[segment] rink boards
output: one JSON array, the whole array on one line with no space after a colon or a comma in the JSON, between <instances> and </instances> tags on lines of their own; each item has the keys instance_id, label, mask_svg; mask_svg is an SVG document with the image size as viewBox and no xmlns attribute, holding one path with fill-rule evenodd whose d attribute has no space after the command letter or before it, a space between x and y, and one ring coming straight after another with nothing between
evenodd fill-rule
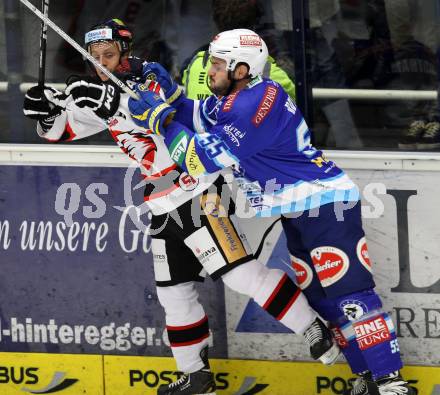
<instances>
[{"instance_id":1,"label":"rink boards","mask_svg":"<svg viewBox=\"0 0 440 395\"><path fill-rule=\"evenodd\" d=\"M143 231L149 227L149 215L138 208L142 198L142 188L136 188L139 175L116 152L103 147L90 152L81 147L64 151L45 147L38 152L0 150L0 174L2 181L0 192L0 262L3 275L0 279L0 351L4 351L0 371L0 394L20 392L47 393L49 386L61 386L58 392L76 394L85 393L98 394L105 387L109 394L153 393L158 384L176 377L172 360L155 358L170 356L162 311L155 297L150 239ZM383 298L385 307L393 316L404 360L407 365L424 366L407 368L406 378L416 381L422 395L438 395L440 342L440 258L439 161L433 159L393 157L382 159L371 154L369 159L342 157L337 160L359 185L363 198L364 223L378 291ZM311 361L303 339L289 333L276 322L266 316L249 300L225 289L221 283L208 281L199 289L212 327L211 354L221 393L242 394L259 389L269 394L339 394L348 385L349 373L343 365L327 369L314 364L287 361ZM267 238L260 260L270 267L280 267L294 277L280 227L276 226ZM241 222L253 246L257 246L265 229L273 220L266 219L255 224L250 218ZM302 392L290 392L294 382L300 383ZM250 362L243 359L279 361L275 362ZM82 390L83 385L99 385Z\"/></svg>"},{"instance_id":2,"label":"rink boards","mask_svg":"<svg viewBox=\"0 0 440 395\"><path fill-rule=\"evenodd\" d=\"M158 385L167 383L180 377L171 358L148 357L107 356L17 353L0 353L1 362L0 371L0 394L5 395L17 395L25 393L58 393L68 395L88 394L93 395L139 395L156 394ZM239 395L250 394L287 395L342 394L344 390L349 389L354 379L347 366L343 364L327 367L317 363L281 362L214 359L212 364L219 395ZM440 391L440 368L408 366L404 371L405 376L418 391L418 395L438 395Z\"/></svg>"}]
</instances>

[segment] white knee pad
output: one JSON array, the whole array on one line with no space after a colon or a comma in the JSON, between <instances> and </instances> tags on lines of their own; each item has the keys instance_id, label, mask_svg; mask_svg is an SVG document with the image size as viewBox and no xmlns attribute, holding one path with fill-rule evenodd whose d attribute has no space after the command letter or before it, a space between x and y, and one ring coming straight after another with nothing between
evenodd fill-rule
<instances>
[{"instance_id":1,"label":"white knee pad","mask_svg":"<svg viewBox=\"0 0 440 395\"><path fill-rule=\"evenodd\" d=\"M301 292L291 281L283 271L278 269L269 269L257 261L253 260L237 267L226 274L222 277L225 284L232 289L240 293L250 296L254 301L288 328L297 333L302 333L306 330L316 317L316 313L310 307L305 297ZM285 285L291 292L286 293Z\"/></svg>"},{"instance_id":2,"label":"white knee pad","mask_svg":"<svg viewBox=\"0 0 440 395\"><path fill-rule=\"evenodd\" d=\"M259 304L264 304L264 302L269 296L284 275L283 271L276 269L270 269L255 260L252 260L235 268L222 276L223 282L231 289L242 294L250 296Z\"/></svg>"},{"instance_id":3,"label":"white knee pad","mask_svg":"<svg viewBox=\"0 0 440 395\"><path fill-rule=\"evenodd\" d=\"M206 315L202 306L198 300L199 295L192 281L186 283L165 287L157 287L157 293L158 299L165 311L167 325L177 326L198 321Z\"/></svg>"}]
</instances>

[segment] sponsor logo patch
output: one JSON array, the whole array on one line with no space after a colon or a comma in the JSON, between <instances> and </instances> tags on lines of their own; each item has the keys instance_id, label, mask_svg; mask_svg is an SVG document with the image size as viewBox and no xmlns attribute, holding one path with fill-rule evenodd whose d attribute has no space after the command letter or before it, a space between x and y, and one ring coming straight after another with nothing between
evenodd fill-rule
<instances>
[{"instance_id":1,"label":"sponsor logo patch","mask_svg":"<svg viewBox=\"0 0 440 395\"><path fill-rule=\"evenodd\" d=\"M187 152L186 158L185 159L185 163L189 173L195 176L202 174L206 171L206 170L199 157L196 151L194 138L190 140L189 145Z\"/></svg>"},{"instance_id":2,"label":"sponsor logo patch","mask_svg":"<svg viewBox=\"0 0 440 395\"><path fill-rule=\"evenodd\" d=\"M199 250L201 249L197 247L196 249L197 257L201 264L203 264L210 259L210 257L218 253L218 251L216 247L212 247L205 250Z\"/></svg>"},{"instance_id":3,"label":"sponsor logo patch","mask_svg":"<svg viewBox=\"0 0 440 395\"><path fill-rule=\"evenodd\" d=\"M297 285L303 290L307 288L310 284L313 278L313 271L306 262L294 256L290 256L291 260L291 264L293 269L295 273Z\"/></svg>"},{"instance_id":4,"label":"sponsor logo patch","mask_svg":"<svg viewBox=\"0 0 440 395\"><path fill-rule=\"evenodd\" d=\"M154 261L158 262L161 261L165 261L167 260L167 256L164 254L153 254L153 257Z\"/></svg>"},{"instance_id":5,"label":"sponsor logo patch","mask_svg":"<svg viewBox=\"0 0 440 395\"><path fill-rule=\"evenodd\" d=\"M234 102L239 92L234 92L236 93L233 93L228 96L227 97L224 105L222 109L223 112L229 112L232 108Z\"/></svg>"},{"instance_id":6,"label":"sponsor logo patch","mask_svg":"<svg viewBox=\"0 0 440 395\"><path fill-rule=\"evenodd\" d=\"M242 139L246 134L247 133L241 131L232 124L228 124L224 125L223 130L227 136L228 136L232 143L238 147L240 146L240 139Z\"/></svg>"},{"instance_id":7,"label":"sponsor logo patch","mask_svg":"<svg viewBox=\"0 0 440 395\"><path fill-rule=\"evenodd\" d=\"M340 307L344 314L347 319L351 321L354 321L358 319L368 312L368 309L366 305L362 302L358 300L346 300L342 302L341 301Z\"/></svg>"},{"instance_id":8,"label":"sponsor logo patch","mask_svg":"<svg viewBox=\"0 0 440 395\"><path fill-rule=\"evenodd\" d=\"M174 140L172 142L169 148L170 155L172 159L180 165L181 165L185 157L185 153L188 143L188 137L184 131L182 131L182 132L178 134Z\"/></svg>"},{"instance_id":9,"label":"sponsor logo patch","mask_svg":"<svg viewBox=\"0 0 440 395\"><path fill-rule=\"evenodd\" d=\"M330 328L336 341L340 348L345 348L348 346L348 342L347 340L340 329L336 327L332 327Z\"/></svg>"},{"instance_id":10,"label":"sponsor logo patch","mask_svg":"<svg viewBox=\"0 0 440 395\"><path fill-rule=\"evenodd\" d=\"M180 188L185 191L190 191L194 190L197 186L199 182L199 180L186 173L182 173L179 177L179 180L178 180Z\"/></svg>"},{"instance_id":11,"label":"sponsor logo patch","mask_svg":"<svg viewBox=\"0 0 440 395\"><path fill-rule=\"evenodd\" d=\"M311 255L315 270L322 285L324 287L330 286L342 278L349 268L349 258L342 250L331 246L324 246L313 249Z\"/></svg>"},{"instance_id":12,"label":"sponsor logo patch","mask_svg":"<svg viewBox=\"0 0 440 395\"><path fill-rule=\"evenodd\" d=\"M262 44L261 39L258 35L252 34L248 35L240 35L240 45L243 46L252 46L261 47Z\"/></svg>"},{"instance_id":13,"label":"sponsor logo patch","mask_svg":"<svg viewBox=\"0 0 440 395\"><path fill-rule=\"evenodd\" d=\"M220 196L213 193L209 193L201 196L201 206L210 224L212 232L214 233L224 255L229 263L232 263L247 256L247 253L237 232L233 224L227 215L227 211L220 201Z\"/></svg>"},{"instance_id":14,"label":"sponsor logo patch","mask_svg":"<svg viewBox=\"0 0 440 395\"><path fill-rule=\"evenodd\" d=\"M263 97L260 103L256 113L252 119L252 123L257 127L262 123L265 118L270 112L272 109L278 93L278 89L276 87L269 85L266 89Z\"/></svg>"},{"instance_id":15,"label":"sponsor logo patch","mask_svg":"<svg viewBox=\"0 0 440 395\"><path fill-rule=\"evenodd\" d=\"M357 256L362 265L369 271L371 272L372 270L371 262L369 257L367 245L365 237L363 237L358 241L356 250L357 252Z\"/></svg>"},{"instance_id":16,"label":"sponsor logo patch","mask_svg":"<svg viewBox=\"0 0 440 395\"><path fill-rule=\"evenodd\" d=\"M112 29L109 29L105 28L103 29L99 29L93 30L85 34L85 44L87 44L94 41L105 40L112 40Z\"/></svg>"},{"instance_id":17,"label":"sponsor logo patch","mask_svg":"<svg viewBox=\"0 0 440 395\"><path fill-rule=\"evenodd\" d=\"M353 325L354 330L356 335L356 339L361 350L365 350L377 345L391 340L391 334L387 326L385 319L381 316L379 316L363 322Z\"/></svg>"}]
</instances>

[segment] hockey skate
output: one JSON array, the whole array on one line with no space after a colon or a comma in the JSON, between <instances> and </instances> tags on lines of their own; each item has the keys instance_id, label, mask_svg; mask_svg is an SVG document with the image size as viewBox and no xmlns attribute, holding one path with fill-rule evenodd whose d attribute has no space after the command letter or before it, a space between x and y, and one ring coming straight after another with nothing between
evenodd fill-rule
<instances>
[{"instance_id":1,"label":"hockey skate","mask_svg":"<svg viewBox=\"0 0 440 395\"><path fill-rule=\"evenodd\" d=\"M380 378L381 379L376 380L376 384L378 385L379 395L416 395L417 393L416 389L410 386L402 377L398 370L385 376Z\"/></svg>"},{"instance_id":2,"label":"hockey skate","mask_svg":"<svg viewBox=\"0 0 440 395\"><path fill-rule=\"evenodd\" d=\"M206 345L199 354L204 364L204 367L198 371L191 373L184 373L177 381L170 384L166 384L159 386L157 394L160 395L215 395L216 386L213 373L210 370L208 355L208 348Z\"/></svg>"},{"instance_id":3,"label":"hockey skate","mask_svg":"<svg viewBox=\"0 0 440 395\"><path fill-rule=\"evenodd\" d=\"M359 374L359 377L354 381L352 385L352 389L344 392L344 395L380 395L377 384L373 380L370 372L369 371Z\"/></svg>"},{"instance_id":4,"label":"hockey skate","mask_svg":"<svg viewBox=\"0 0 440 395\"><path fill-rule=\"evenodd\" d=\"M215 388L216 388L213 374L210 370L202 369L193 373L185 374L175 382L168 385L161 385L158 389L157 395L173 395L177 394L182 395L215 395Z\"/></svg>"},{"instance_id":5,"label":"hockey skate","mask_svg":"<svg viewBox=\"0 0 440 395\"><path fill-rule=\"evenodd\" d=\"M338 357L340 353L339 347L334 340L331 332L323 322L318 317L304 333L305 338L310 347L310 352L313 359L320 360L323 364L330 365L334 363Z\"/></svg>"},{"instance_id":6,"label":"hockey skate","mask_svg":"<svg viewBox=\"0 0 440 395\"><path fill-rule=\"evenodd\" d=\"M412 387L404 380L402 378L398 372L391 373L373 382L370 371L365 373L360 374L353 384L353 388L350 390L344 393L344 395L416 395L417 393L416 389Z\"/></svg>"}]
</instances>

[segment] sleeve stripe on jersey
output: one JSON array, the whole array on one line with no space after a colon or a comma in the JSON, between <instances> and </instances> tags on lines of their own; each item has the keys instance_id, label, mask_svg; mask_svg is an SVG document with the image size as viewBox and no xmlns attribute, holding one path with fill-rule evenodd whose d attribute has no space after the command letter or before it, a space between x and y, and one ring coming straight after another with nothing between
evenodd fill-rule
<instances>
[{"instance_id":1,"label":"sleeve stripe on jersey","mask_svg":"<svg viewBox=\"0 0 440 395\"><path fill-rule=\"evenodd\" d=\"M202 109L201 111L204 119L212 125L215 125L217 122L217 120L212 120L207 112L207 106L208 100L205 100L202 105ZM216 107L218 103L217 103L211 111L215 111L215 107Z\"/></svg>"},{"instance_id":2,"label":"sleeve stripe on jersey","mask_svg":"<svg viewBox=\"0 0 440 395\"><path fill-rule=\"evenodd\" d=\"M193 120L194 130L198 133L205 133L206 131L203 125L202 119L201 118L199 114L200 106L200 101L196 100L194 101L193 114Z\"/></svg>"}]
</instances>

